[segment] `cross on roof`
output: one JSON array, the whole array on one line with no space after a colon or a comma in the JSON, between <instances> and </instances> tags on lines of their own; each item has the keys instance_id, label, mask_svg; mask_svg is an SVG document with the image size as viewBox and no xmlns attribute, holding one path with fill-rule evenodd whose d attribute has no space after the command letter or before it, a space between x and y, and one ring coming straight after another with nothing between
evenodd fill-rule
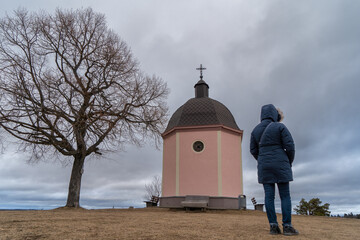
<instances>
[{"instance_id":1,"label":"cross on roof","mask_svg":"<svg viewBox=\"0 0 360 240\"><path fill-rule=\"evenodd\" d=\"M204 68L203 69L202 64L200 64L200 68L196 68L196 70L200 70L200 79L202 80L203 79L203 75L202 70L206 70L206 68Z\"/></svg>"}]
</instances>

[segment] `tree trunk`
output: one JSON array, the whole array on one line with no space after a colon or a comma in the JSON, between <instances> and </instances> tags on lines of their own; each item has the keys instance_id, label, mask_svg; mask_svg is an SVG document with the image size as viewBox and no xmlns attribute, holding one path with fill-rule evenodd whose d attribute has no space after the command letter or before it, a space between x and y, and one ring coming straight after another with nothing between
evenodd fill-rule
<instances>
[{"instance_id":1,"label":"tree trunk","mask_svg":"<svg viewBox=\"0 0 360 240\"><path fill-rule=\"evenodd\" d=\"M80 200L80 193L81 181L83 172L83 168L85 157L84 157L80 155L75 155L74 157L74 161L70 180L69 187L67 202L66 207L79 208L80 206L79 202Z\"/></svg>"}]
</instances>

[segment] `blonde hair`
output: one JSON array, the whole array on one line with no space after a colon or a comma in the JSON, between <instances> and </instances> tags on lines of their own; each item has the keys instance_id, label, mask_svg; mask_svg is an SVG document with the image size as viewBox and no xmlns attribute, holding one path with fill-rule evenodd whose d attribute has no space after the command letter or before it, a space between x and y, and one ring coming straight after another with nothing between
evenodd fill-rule
<instances>
[{"instance_id":1,"label":"blonde hair","mask_svg":"<svg viewBox=\"0 0 360 240\"><path fill-rule=\"evenodd\" d=\"M283 121L284 117L284 115L281 109L280 108L276 108L278 112L278 113L280 116L279 122Z\"/></svg>"}]
</instances>

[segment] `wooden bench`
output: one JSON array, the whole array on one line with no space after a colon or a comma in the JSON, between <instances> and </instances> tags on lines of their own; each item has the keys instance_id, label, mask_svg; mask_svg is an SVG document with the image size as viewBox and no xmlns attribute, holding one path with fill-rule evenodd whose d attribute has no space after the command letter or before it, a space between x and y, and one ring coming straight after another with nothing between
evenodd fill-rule
<instances>
[{"instance_id":1,"label":"wooden bench","mask_svg":"<svg viewBox=\"0 0 360 240\"><path fill-rule=\"evenodd\" d=\"M191 210L192 209L201 209L201 211L206 211L209 205L209 196L190 195L186 195L188 196L185 196L185 201L182 201L181 204L186 210L187 211Z\"/></svg>"},{"instance_id":2,"label":"wooden bench","mask_svg":"<svg viewBox=\"0 0 360 240\"><path fill-rule=\"evenodd\" d=\"M259 211L263 211L263 208L264 204L257 204L256 199L255 201L255 197L254 196L251 200L254 206L254 209Z\"/></svg>"},{"instance_id":3,"label":"wooden bench","mask_svg":"<svg viewBox=\"0 0 360 240\"><path fill-rule=\"evenodd\" d=\"M151 200L147 201L143 201L146 203L146 207L156 207L159 201L159 197L157 196L153 196L152 195Z\"/></svg>"}]
</instances>

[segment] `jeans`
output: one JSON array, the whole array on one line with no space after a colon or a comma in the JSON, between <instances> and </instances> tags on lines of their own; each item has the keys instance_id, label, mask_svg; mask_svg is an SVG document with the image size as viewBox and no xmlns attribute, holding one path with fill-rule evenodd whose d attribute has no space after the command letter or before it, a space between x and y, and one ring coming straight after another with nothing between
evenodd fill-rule
<instances>
[{"instance_id":1,"label":"jeans","mask_svg":"<svg viewBox=\"0 0 360 240\"><path fill-rule=\"evenodd\" d=\"M290 195L289 182L285 183L277 183L278 188L281 201L281 206L282 216L283 226L290 225L291 227L291 199ZM277 218L275 210L275 206L274 202L275 196L275 183L266 183L268 184L263 184L265 193L265 206L267 215L270 225L278 225Z\"/></svg>"}]
</instances>

